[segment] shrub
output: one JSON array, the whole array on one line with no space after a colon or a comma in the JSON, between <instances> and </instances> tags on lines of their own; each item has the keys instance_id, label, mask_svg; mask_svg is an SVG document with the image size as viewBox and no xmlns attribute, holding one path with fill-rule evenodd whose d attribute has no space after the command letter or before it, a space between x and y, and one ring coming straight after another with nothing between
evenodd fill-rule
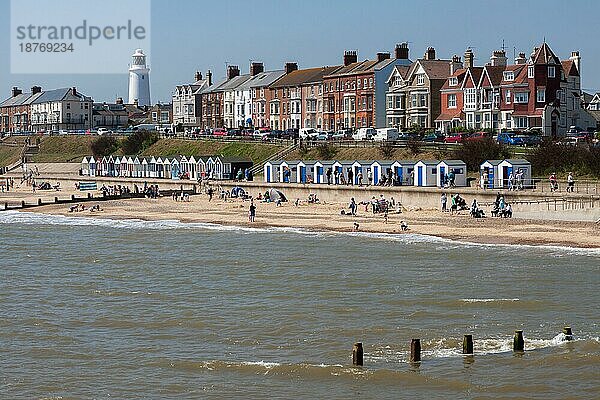
<instances>
[{"instance_id":1,"label":"shrub","mask_svg":"<svg viewBox=\"0 0 600 400\"><path fill-rule=\"evenodd\" d=\"M327 144L322 144L316 147L316 152L319 158L323 160L328 160L333 159L336 153L337 153L337 150L333 145L325 143Z\"/></svg>"},{"instance_id":2,"label":"shrub","mask_svg":"<svg viewBox=\"0 0 600 400\"><path fill-rule=\"evenodd\" d=\"M460 144L454 153L454 157L463 161L467 164L467 168L471 171L479 171L480 166L485 160L494 159L501 159L510 158L510 153L508 149L505 145L498 143L490 137L487 137L480 140L467 141Z\"/></svg>"},{"instance_id":3,"label":"shrub","mask_svg":"<svg viewBox=\"0 0 600 400\"><path fill-rule=\"evenodd\" d=\"M90 150L94 156L99 157L107 156L115 152L119 148L119 144L116 138L112 136L101 136L93 140L90 144Z\"/></svg>"},{"instance_id":4,"label":"shrub","mask_svg":"<svg viewBox=\"0 0 600 400\"><path fill-rule=\"evenodd\" d=\"M423 144L423 142L415 138L410 138L407 143L407 146L410 151L413 155L417 155L421 152Z\"/></svg>"},{"instance_id":5,"label":"shrub","mask_svg":"<svg viewBox=\"0 0 600 400\"><path fill-rule=\"evenodd\" d=\"M388 142L383 142L378 149L383 158L389 159L393 158L395 153L395 148L392 144Z\"/></svg>"},{"instance_id":6,"label":"shrub","mask_svg":"<svg viewBox=\"0 0 600 400\"><path fill-rule=\"evenodd\" d=\"M158 134L155 132L150 132L145 130L137 131L130 135L122 141L121 146L124 154L132 155L140 153L158 141Z\"/></svg>"}]
</instances>

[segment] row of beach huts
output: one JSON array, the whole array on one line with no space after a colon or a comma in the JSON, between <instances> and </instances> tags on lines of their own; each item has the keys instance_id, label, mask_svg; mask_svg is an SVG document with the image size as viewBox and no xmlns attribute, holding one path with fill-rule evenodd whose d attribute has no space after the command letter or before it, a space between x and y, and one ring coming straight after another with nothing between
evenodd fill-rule
<instances>
[{"instance_id":1,"label":"row of beach huts","mask_svg":"<svg viewBox=\"0 0 600 400\"><path fill-rule=\"evenodd\" d=\"M308 161L296 160L292 161L280 160L282 161L266 162L264 166L264 179L266 183L294 183L337 184L344 183L356 185L363 184L380 185L384 180L387 185L395 185L429 187L446 187L452 179L453 186L463 187L468 185L466 164L460 160L395 160L391 161L373 160L341 161L336 160L318 161ZM484 183L482 179L480 184L488 188L503 188L509 186L509 176L516 175L517 171L521 172L523 181L527 182L531 181L531 165L527 160L519 159L507 159L505 160L488 160L481 165L480 177L487 176Z\"/></svg>"},{"instance_id":2,"label":"row of beach huts","mask_svg":"<svg viewBox=\"0 0 600 400\"><path fill-rule=\"evenodd\" d=\"M84 157L81 163L80 175L94 177L113 177L146 178L184 179L197 180L203 178L222 180L235 179L239 171L244 171L252 167L253 163L247 159L216 156L198 157L192 156L188 157L179 155L172 157L158 157L126 156Z\"/></svg>"}]
</instances>

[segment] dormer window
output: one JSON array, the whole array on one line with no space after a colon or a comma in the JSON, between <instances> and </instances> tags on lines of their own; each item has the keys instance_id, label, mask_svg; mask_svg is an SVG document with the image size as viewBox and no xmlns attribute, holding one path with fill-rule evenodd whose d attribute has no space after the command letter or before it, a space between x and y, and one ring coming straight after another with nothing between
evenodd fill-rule
<instances>
[{"instance_id":1,"label":"dormer window","mask_svg":"<svg viewBox=\"0 0 600 400\"><path fill-rule=\"evenodd\" d=\"M423 74L418 74L417 77L417 84L420 85L424 85L425 83L425 75Z\"/></svg>"},{"instance_id":2,"label":"dormer window","mask_svg":"<svg viewBox=\"0 0 600 400\"><path fill-rule=\"evenodd\" d=\"M528 66L528 78L534 78L534 67L535 66L532 65Z\"/></svg>"},{"instance_id":3,"label":"dormer window","mask_svg":"<svg viewBox=\"0 0 600 400\"><path fill-rule=\"evenodd\" d=\"M449 85L452 86L456 86L458 85L458 81L457 77L450 77L449 80Z\"/></svg>"},{"instance_id":4,"label":"dormer window","mask_svg":"<svg viewBox=\"0 0 600 400\"><path fill-rule=\"evenodd\" d=\"M555 78L555 66L548 66L548 78Z\"/></svg>"},{"instance_id":5,"label":"dormer window","mask_svg":"<svg viewBox=\"0 0 600 400\"><path fill-rule=\"evenodd\" d=\"M514 72L512 71L504 71L504 80L507 81L513 81L514 79Z\"/></svg>"}]
</instances>

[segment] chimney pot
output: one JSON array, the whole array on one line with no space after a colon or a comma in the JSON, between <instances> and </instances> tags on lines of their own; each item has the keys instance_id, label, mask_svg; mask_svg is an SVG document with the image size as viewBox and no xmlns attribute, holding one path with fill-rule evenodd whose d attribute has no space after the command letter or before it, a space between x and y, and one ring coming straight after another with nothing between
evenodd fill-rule
<instances>
[{"instance_id":1,"label":"chimney pot","mask_svg":"<svg viewBox=\"0 0 600 400\"><path fill-rule=\"evenodd\" d=\"M253 76L254 76L260 73L264 72L264 67L263 63L257 62L251 62L250 67L250 75Z\"/></svg>"},{"instance_id":2,"label":"chimney pot","mask_svg":"<svg viewBox=\"0 0 600 400\"><path fill-rule=\"evenodd\" d=\"M390 59L390 53L388 52L378 52L377 55L377 61L380 62L385 60Z\"/></svg>"},{"instance_id":3,"label":"chimney pot","mask_svg":"<svg viewBox=\"0 0 600 400\"><path fill-rule=\"evenodd\" d=\"M195 76L195 81L199 81L202 80L202 73L200 71L196 71Z\"/></svg>"},{"instance_id":4,"label":"chimney pot","mask_svg":"<svg viewBox=\"0 0 600 400\"><path fill-rule=\"evenodd\" d=\"M426 50L425 57L423 57L427 60L435 60L436 58L436 53L434 48L432 47L428 47L427 52Z\"/></svg>"},{"instance_id":5,"label":"chimney pot","mask_svg":"<svg viewBox=\"0 0 600 400\"><path fill-rule=\"evenodd\" d=\"M208 70L206 75L207 77L208 82L208 86L212 86L212 74L211 70Z\"/></svg>"},{"instance_id":6,"label":"chimney pot","mask_svg":"<svg viewBox=\"0 0 600 400\"><path fill-rule=\"evenodd\" d=\"M469 47L465 52L464 56L465 64L465 68L472 68L474 65L474 56L473 52Z\"/></svg>"},{"instance_id":7,"label":"chimney pot","mask_svg":"<svg viewBox=\"0 0 600 400\"><path fill-rule=\"evenodd\" d=\"M344 57L343 62L344 60L344 66L347 66L353 63L356 63L357 61L357 52L355 51L345 51L344 53Z\"/></svg>"},{"instance_id":8,"label":"chimney pot","mask_svg":"<svg viewBox=\"0 0 600 400\"><path fill-rule=\"evenodd\" d=\"M285 73L288 74L298 69L298 67L297 63L293 62L286 62L285 65Z\"/></svg>"},{"instance_id":9,"label":"chimney pot","mask_svg":"<svg viewBox=\"0 0 600 400\"><path fill-rule=\"evenodd\" d=\"M22 94L22 90L17 87L13 87L12 90L12 97L15 97L21 94Z\"/></svg>"},{"instance_id":10,"label":"chimney pot","mask_svg":"<svg viewBox=\"0 0 600 400\"><path fill-rule=\"evenodd\" d=\"M409 50L408 43L406 42L402 42L404 43L396 44L395 51L395 55L396 59L408 59L409 57Z\"/></svg>"},{"instance_id":11,"label":"chimney pot","mask_svg":"<svg viewBox=\"0 0 600 400\"><path fill-rule=\"evenodd\" d=\"M236 77L240 75L239 67L235 65L229 65L227 69L227 80L229 80Z\"/></svg>"},{"instance_id":12,"label":"chimney pot","mask_svg":"<svg viewBox=\"0 0 600 400\"><path fill-rule=\"evenodd\" d=\"M73 96L76 96L77 95L77 91L76 87L72 87L71 90Z\"/></svg>"}]
</instances>

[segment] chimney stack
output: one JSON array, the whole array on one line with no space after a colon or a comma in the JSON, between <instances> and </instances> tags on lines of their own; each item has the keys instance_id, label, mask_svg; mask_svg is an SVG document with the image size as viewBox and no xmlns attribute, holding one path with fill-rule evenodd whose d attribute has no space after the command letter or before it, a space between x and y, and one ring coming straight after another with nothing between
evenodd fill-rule
<instances>
[{"instance_id":1,"label":"chimney stack","mask_svg":"<svg viewBox=\"0 0 600 400\"><path fill-rule=\"evenodd\" d=\"M21 94L22 94L22 90L17 87L13 87L12 90L12 97L15 97Z\"/></svg>"},{"instance_id":2,"label":"chimney stack","mask_svg":"<svg viewBox=\"0 0 600 400\"><path fill-rule=\"evenodd\" d=\"M570 61L571 59L574 63L578 71L579 75L581 75L581 57L579 51L573 51L571 54Z\"/></svg>"},{"instance_id":3,"label":"chimney stack","mask_svg":"<svg viewBox=\"0 0 600 400\"><path fill-rule=\"evenodd\" d=\"M211 70L207 70L207 74L206 74L208 82L208 86L212 86L212 74Z\"/></svg>"},{"instance_id":4,"label":"chimney stack","mask_svg":"<svg viewBox=\"0 0 600 400\"><path fill-rule=\"evenodd\" d=\"M385 60L390 59L391 56L389 52L378 52L377 55L377 61L380 62L381 62Z\"/></svg>"},{"instance_id":5,"label":"chimney stack","mask_svg":"<svg viewBox=\"0 0 600 400\"><path fill-rule=\"evenodd\" d=\"M250 67L250 75L253 76L254 76L260 73L264 72L264 67L263 63L257 62L251 62Z\"/></svg>"},{"instance_id":6,"label":"chimney stack","mask_svg":"<svg viewBox=\"0 0 600 400\"><path fill-rule=\"evenodd\" d=\"M299 69L297 63L291 62L286 62L285 65L284 70L285 68L285 74L288 74Z\"/></svg>"},{"instance_id":7,"label":"chimney stack","mask_svg":"<svg viewBox=\"0 0 600 400\"><path fill-rule=\"evenodd\" d=\"M471 48L469 48L465 51L464 58L465 62L464 63L465 68L473 68L474 66L474 56L473 52Z\"/></svg>"},{"instance_id":8,"label":"chimney stack","mask_svg":"<svg viewBox=\"0 0 600 400\"><path fill-rule=\"evenodd\" d=\"M31 93L34 94L40 93L42 90L43 89L39 86L33 86L31 89Z\"/></svg>"},{"instance_id":9,"label":"chimney stack","mask_svg":"<svg viewBox=\"0 0 600 400\"><path fill-rule=\"evenodd\" d=\"M77 91L76 87L72 87L71 90L71 92L73 96L77 96Z\"/></svg>"},{"instance_id":10,"label":"chimney stack","mask_svg":"<svg viewBox=\"0 0 600 400\"><path fill-rule=\"evenodd\" d=\"M123 99L122 97L118 97L116 100L116 104L121 105L123 104Z\"/></svg>"},{"instance_id":11,"label":"chimney stack","mask_svg":"<svg viewBox=\"0 0 600 400\"><path fill-rule=\"evenodd\" d=\"M525 53L521 52L522 53L519 53L517 58L515 58L515 64L518 65L522 65L526 63L526 60Z\"/></svg>"},{"instance_id":12,"label":"chimney stack","mask_svg":"<svg viewBox=\"0 0 600 400\"><path fill-rule=\"evenodd\" d=\"M409 57L409 49L407 41L396 45L395 50L395 58L398 59L408 59Z\"/></svg>"},{"instance_id":13,"label":"chimney stack","mask_svg":"<svg viewBox=\"0 0 600 400\"><path fill-rule=\"evenodd\" d=\"M345 51L343 60L344 62L344 66L347 66L353 63L356 63L357 61L357 52L355 51Z\"/></svg>"},{"instance_id":14,"label":"chimney stack","mask_svg":"<svg viewBox=\"0 0 600 400\"><path fill-rule=\"evenodd\" d=\"M134 103L133 101L134 106L138 107L139 106L139 102L138 99L134 99Z\"/></svg>"},{"instance_id":15,"label":"chimney stack","mask_svg":"<svg viewBox=\"0 0 600 400\"><path fill-rule=\"evenodd\" d=\"M452 75L459 69L463 68L463 63L462 65L461 59L458 55L454 55L451 62L450 63L450 75Z\"/></svg>"},{"instance_id":16,"label":"chimney stack","mask_svg":"<svg viewBox=\"0 0 600 400\"><path fill-rule=\"evenodd\" d=\"M491 66L506 66L507 64L507 59L506 54L504 50L500 50L496 51L493 51L492 55L490 59Z\"/></svg>"},{"instance_id":17,"label":"chimney stack","mask_svg":"<svg viewBox=\"0 0 600 400\"><path fill-rule=\"evenodd\" d=\"M195 82L202 80L202 73L200 71L196 71L194 78L195 78Z\"/></svg>"},{"instance_id":18,"label":"chimney stack","mask_svg":"<svg viewBox=\"0 0 600 400\"><path fill-rule=\"evenodd\" d=\"M240 75L240 71L238 66L234 65L229 65L227 68L227 80L231 80L231 79L236 77Z\"/></svg>"},{"instance_id":19,"label":"chimney stack","mask_svg":"<svg viewBox=\"0 0 600 400\"><path fill-rule=\"evenodd\" d=\"M434 60L436 59L436 55L435 50L433 47L429 47L426 52L424 56L425 60Z\"/></svg>"}]
</instances>

